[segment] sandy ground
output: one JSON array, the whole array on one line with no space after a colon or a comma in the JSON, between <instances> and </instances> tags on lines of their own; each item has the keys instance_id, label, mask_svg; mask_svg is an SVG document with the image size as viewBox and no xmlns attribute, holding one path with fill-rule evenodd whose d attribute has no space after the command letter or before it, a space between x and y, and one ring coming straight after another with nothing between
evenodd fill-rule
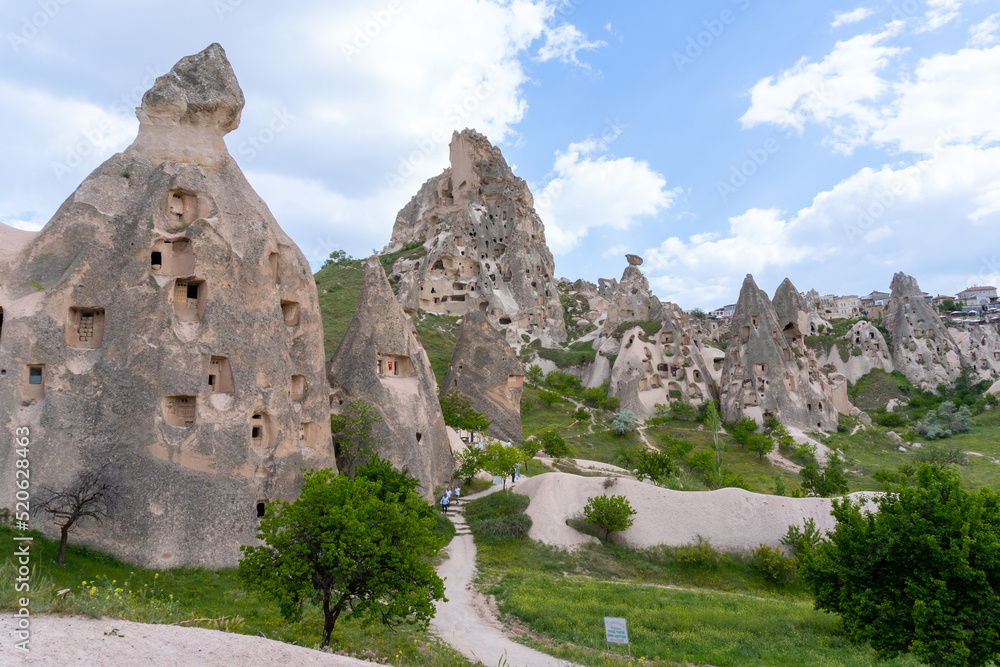
<instances>
[{"instance_id":1,"label":"sandy ground","mask_svg":"<svg viewBox=\"0 0 1000 667\"><path fill-rule=\"evenodd\" d=\"M452 512L448 515L456 525L457 533L445 551L448 558L438 568L438 573L445 581L445 595L448 601L437 605L437 611L430 628L435 634L471 659L478 660L487 666L500 664L502 658L508 667L524 667L573 666L568 663L516 643L507 637L503 627L493 615L485 598L473 586L476 570L476 547L461 512ZM468 497L472 499L496 491L498 486L487 491ZM514 488L527 483L521 480Z\"/></svg>"},{"instance_id":2,"label":"sandy ground","mask_svg":"<svg viewBox=\"0 0 1000 667\"><path fill-rule=\"evenodd\" d=\"M616 542L639 548L664 544L676 546L697 542L699 534L717 549L730 552L745 552L764 544L778 547L790 524L803 525L805 518L813 518L818 529L830 531L837 523L830 514L831 500L824 498L789 498L751 493L740 489L729 488L708 492L676 491L617 477L609 488L604 488L605 478L577 476L559 473L547 473L523 481L514 488L514 492L528 495L531 500L527 513L533 522L529 537L547 544L568 548L599 541L566 525L568 519L581 515L589 497L600 495L625 495L636 512L633 526L626 531L611 535ZM852 498L866 498L873 494L855 493Z\"/></svg>"},{"instance_id":3,"label":"sandy ground","mask_svg":"<svg viewBox=\"0 0 1000 667\"><path fill-rule=\"evenodd\" d=\"M137 623L106 618L98 620L79 616L43 615L32 617L29 649L27 653L14 649L16 617L10 613L0 615L0 665L11 665L123 667L128 666L157 667L242 667L252 665L291 665L311 667L364 667L372 663L258 637L197 628Z\"/></svg>"}]
</instances>

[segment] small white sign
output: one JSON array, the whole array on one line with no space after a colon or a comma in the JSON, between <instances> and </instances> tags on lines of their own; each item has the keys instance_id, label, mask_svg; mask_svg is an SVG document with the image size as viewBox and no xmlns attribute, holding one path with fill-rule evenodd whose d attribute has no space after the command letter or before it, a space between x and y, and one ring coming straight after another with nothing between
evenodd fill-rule
<instances>
[{"instance_id":1,"label":"small white sign","mask_svg":"<svg viewBox=\"0 0 1000 667\"><path fill-rule=\"evenodd\" d=\"M500 485L504 483L504 477L500 476L494 476L493 479L493 484L496 485Z\"/></svg>"},{"instance_id":2,"label":"small white sign","mask_svg":"<svg viewBox=\"0 0 1000 667\"><path fill-rule=\"evenodd\" d=\"M629 644L629 640L628 635L626 619L622 618L604 617L607 643Z\"/></svg>"}]
</instances>

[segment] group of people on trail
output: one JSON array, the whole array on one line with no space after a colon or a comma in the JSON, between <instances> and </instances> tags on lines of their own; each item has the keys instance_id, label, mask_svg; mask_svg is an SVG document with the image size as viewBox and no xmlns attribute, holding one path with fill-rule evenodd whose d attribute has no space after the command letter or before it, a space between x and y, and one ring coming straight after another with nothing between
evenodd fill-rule
<instances>
[{"instance_id":1,"label":"group of people on trail","mask_svg":"<svg viewBox=\"0 0 1000 667\"><path fill-rule=\"evenodd\" d=\"M449 506L451 504L453 496L456 505L460 504L460 486L456 485L454 489L449 486L442 496L440 502L443 513L447 514Z\"/></svg>"}]
</instances>

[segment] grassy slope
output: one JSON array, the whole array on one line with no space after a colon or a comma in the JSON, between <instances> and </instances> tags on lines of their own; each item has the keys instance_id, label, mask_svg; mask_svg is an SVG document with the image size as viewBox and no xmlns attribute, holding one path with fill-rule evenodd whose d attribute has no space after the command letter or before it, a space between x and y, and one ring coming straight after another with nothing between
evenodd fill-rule
<instances>
[{"instance_id":1,"label":"grassy slope","mask_svg":"<svg viewBox=\"0 0 1000 667\"><path fill-rule=\"evenodd\" d=\"M589 545L571 553L522 538L494 541L476 535L480 570L479 585L497 599L500 608L546 639L526 642L561 658L588 665L636 664L635 658L643 658L643 664L672 665L689 663L721 665L873 665L866 651L849 646L842 637L835 617L813 609L808 595L797 582L781 586L771 585L755 572L747 558L721 555L705 548L662 548L639 551L608 545ZM633 659L625 659L623 647L607 650L602 632L604 616L618 616L628 619ZM908 665L916 664L905 659L882 664ZM484 499L469 504L468 511L489 500Z\"/></svg>"},{"instance_id":2,"label":"grassy slope","mask_svg":"<svg viewBox=\"0 0 1000 667\"><path fill-rule=\"evenodd\" d=\"M210 570L195 568L177 568L164 571L153 571L122 562L107 554L70 544L64 566L54 563L58 543L36 535L32 548L32 611L58 611L104 615L143 622L173 623L192 618L242 617L243 623L234 631L253 636L262 631L268 638L317 648L321 639L322 613L318 605L306 603L302 622L289 622L282 618L276 605L240 589L233 569ZM337 622L331 645L334 649L369 658L381 657L395 665L468 665L464 657L426 632L404 624L393 631L377 623L365 628L360 620L347 615ZM0 583L0 609L15 609L13 582L6 579ZM11 555L15 548L10 530L3 527L0 531L0 550ZM53 592L67 587L73 592L63 601L57 601ZM121 589L122 601L115 597L115 588ZM142 595L128 596L127 591L141 591ZM91 594L94 584L99 589Z\"/></svg>"}]
</instances>

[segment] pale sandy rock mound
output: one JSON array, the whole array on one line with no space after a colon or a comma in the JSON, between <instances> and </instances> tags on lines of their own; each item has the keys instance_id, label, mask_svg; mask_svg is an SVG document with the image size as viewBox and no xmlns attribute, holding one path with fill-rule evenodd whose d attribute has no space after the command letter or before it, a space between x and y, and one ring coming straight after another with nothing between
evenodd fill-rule
<instances>
[{"instance_id":1,"label":"pale sandy rock mound","mask_svg":"<svg viewBox=\"0 0 1000 667\"><path fill-rule=\"evenodd\" d=\"M442 393L457 390L471 399L474 408L492 421L488 434L505 441L520 442L523 438L520 414L520 398L523 391L524 370L512 349L480 312L472 312L463 317L449 369L444 381Z\"/></svg>"},{"instance_id":2,"label":"pale sandy rock mound","mask_svg":"<svg viewBox=\"0 0 1000 667\"><path fill-rule=\"evenodd\" d=\"M757 494L734 488L727 488L709 492L687 492L670 490L619 477L607 488L603 477L584 477L560 473L548 473L525 480L514 487L514 492L526 495L532 500L526 512L534 522L528 537L550 545L569 548L599 541L566 525L567 520L581 516L590 496L625 495L636 512L633 526L626 531L612 535L613 541L635 548L646 548L661 545L678 546L697 542L700 535L714 547L724 552L747 552L763 544L778 547L790 524L802 527L807 518L813 519L820 531L832 531L837 521L829 514L833 504L828 498L791 498ZM850 497L864 500L872 495L860 493ZM874 510L874 504L869 502L867 509Z\"/></svg>"},{"instance_id":3,"label":"pale sandy rock mound","mask_svg":"<svg viewBox=\"0 0 1000 667\"><path fill-rule=\"evenodd\" d=\"M883 334L869 321L863 320L856 323L847 334L837 339L828 353L817 353L817 362L823 368L832 369L841 374L850 382L855 383L862 377L873 370L880 369L888 373L896 369Z\"/></svg>"},{"instance_id":4,"label":"pale sandy rock mound","mask_svg":"<svg viewBox=\"0 0 1000 667\"><path fill-rule=\"evenodd\" d=\"M730 334L720 388L723 420L734 421L750 416L759 422L773 415L784 423L808 429L834 429L838 423L837 410L832 399L833 388L826 385L802 339L798 329L799 315L793 321L789 310L780 322L775 307L765 293L757 287L750 274L745 279L730 325Z\"/></svg>"},{"instance_id":5,"label":"pale sandy rock mound","mask_svg":"<svg viewBox=\"0 0 1000 667\"><path fill-rule=\"evenodd\" d=\"M901 272L894 275L891 287L891 297L885 322L891 338L892 355L895 367L916 385L926 389L934 389L939 384L951 385L959 378L962 363L957 344L943 324L934 306L925 302L924 296L915 279Z\"/></svg>"},{"instance_id":6,"label":"pale sandy rock mound","mask_svg":"<svg viewBox=\"0 0 1000 667\"><path fill-rule=\"evenodd\" d=\"M499 150L482 135L469 129L453 135L450 150L451 166L440 175L426 182L414 198L398 213L387 252L398 250L408 243L422 242L428 253L418 260L399 260L389 273L400 283L399 298L407 312L423 311L459 315L480 310L494 326L508 330L508 340L519 345L522 334L541 339L546 346L566 340L565 323L554 276L554 262L545 240L544 225L534 209L533 198L525 182L513 174Z\"/></svg>"},{"instance_id":7,"label":"pale sandy rock mound","mask_svg":"<svg viewBox=\"0 0 1000 667\"><path fill-rule=\"evenodd\" d=\"M399 469L405 468L421 483L423 496L430 497L436 486L450 481L454 467L451 447L438 400L437 384L428 358L419 342L414 324L397 301L379 260L374 255L365 262L365 274L358 298L355 316L329 364L328 377L334 393L334 410L338 411L351 401L361 399L374 405L385 420L372 431L383 443L378 453Z\"/></svg>"},{"instance_id":8,"label":"pale sandy rock mound","mask_svg":"<svg viewBox=\"0 0 1000 667\"><path fill-rule=\"evenodd\" d=\"M992 380L996 381L1000 376L1000 336L994 326L984 325L974 325L965 330L949 329L949 333L958 344L959 352L964 363L973 370L973 376L977 381Z\"/></svg>"},{"instance_id":9,"label":"pale sandy rock mound","mask_svg":"<svg viewBox=\"0 0 1000 667\"><path fill-rule=\"evenodd\" d=\"M617 347L617 357L611 372L609 394L619 398L621 407L632 411L642 420L654 415L656 404L668 405L676 401L697 405L716 397L716 384L713 379L714 365L707 359L704 348L686 315L674 304L668 304L660 311L660 329L651 335L639 326L630 328L621 334L621 338L611 337L606 345L612 348ZM724 358L720 350L710 355L713 361Z\"/></svg>"},{"instance_id":10,"label":"pale sandy rock mound","mask_svg":"<svg viewBox=\"0 0 1000 667\"><path fill-rule=\"evenodd\" d=\"M323 332L315 284L304 256L279 226L226 150L223 136L237 126L244 98L221 46L214 44L199 54L183 59L144 96L136 142L98 167L61 206L50 222L13 257L0 263L0 305L3 314L0 362L0 422L30 429L32 488L63 485L79 471L110 462L122 496L116 517L99 525L84 522L74 539L147 566L233 566L240 557L239 546L254 542L259 513L269 501L297 497L303 468L336 467L329 428L329 390L323 371ZM16 454L8 447L0 450L0 505L14 507ZM54 527L40 519L36 525L51 533Z\"/></svg>"}]
</instances>

